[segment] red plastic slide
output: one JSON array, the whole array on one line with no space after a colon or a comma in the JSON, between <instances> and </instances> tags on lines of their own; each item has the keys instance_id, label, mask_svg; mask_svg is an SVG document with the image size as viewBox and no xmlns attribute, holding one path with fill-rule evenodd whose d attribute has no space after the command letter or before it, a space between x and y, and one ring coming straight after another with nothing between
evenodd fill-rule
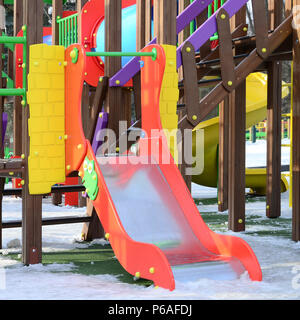
<instances>
[{"instance_id":1,"label":"red plastic slide","mask_svg":"<svg viewBox=\"0 0 300 320\"><path fill-rule=\"evenodd\" d=\"M157 136L150 129L161 129L159 102L166 63L166 57L163 47L157 45L147 47L143 50L149 52L155 47L157 51L157 58L154 62L150 57L143 58L144 66L141 70L142 106L142 127L146 136L139 141L140 155L128 155L104 157L96 157L89 143L84 136L81 123L81 97L85 59L84 50L78 45L73 45L66 50L66 133L68 138L66 142L66 160L67 174L78 169L84 181L89 181L89 193L116 256L124 268L132 275L151 280L158 286L174 291L176 281L195 280L200 278L223 279L236 279L246 270L253 281L260 281L262 277L261 269L254 253L246 242L237 237L219 235L211 231L204 222L195 204L169 151L166 140L163 136ZM75 48L78 52L78 59L74 64L69 54ZM163 164L161 160L170 158L170 164ZM154 150L149 145L160 146Z\"/></svg>"}]
</instances>

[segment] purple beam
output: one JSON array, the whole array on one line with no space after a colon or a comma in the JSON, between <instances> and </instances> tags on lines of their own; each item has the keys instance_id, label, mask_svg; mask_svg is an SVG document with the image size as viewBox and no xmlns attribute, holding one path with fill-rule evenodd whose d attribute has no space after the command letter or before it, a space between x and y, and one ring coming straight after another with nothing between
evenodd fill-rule
<instances>
[{"instance_id":1,"label":"purple beam","mask_svg":"<svg viewBox=\"0 0 300 320\"><path fill-rule=\"evenodd\" d=\"M217 16L219 9L189 37L182 45L178 47L177 52L177 69L182 65L182 61L181 50L186 42L190 42L193 46L196 51L212 36L218 31L217 28L216 16ZM221 7L229 14L230 18L240 10L249 0L229 0Z\"/></svg>"},{"instance_id":2,"label":"purple beam","mask_svg":"<svg viewBox=\"0 0 300 320\"><path fill-rule=\"evenodd\" d=\"M96 154L99 147L103 144L106 133L105 131L104 133L104 129L107 129L108 125L108 113L104 112L101 112L102 117L99 116L98 120L92 145L92 148L94 152L94 154Z\"/></svg>"},{"instance_id":3,"label":"purple beam","mask_svg":"<svg viewBox=\"0 0 300 320\"><path fill-rule=\"evenodd\" d=\"M176 20L177 22L177 34L179 34L184 28L190 24L190 22L197 18L213 1L214 0L197 0L193 2L179 15L178 16Z\"/></svg>"},{"instance_id":4,"label":"purple beam","mask_svg":"<svg viewBox=\"0 0 300 320\"><path fill-rule=\"evenodd\" d=\"M2 145L4 142L5 136L7 127L8 117L7 113L3 113L3 117L2 121L3 125L2 126Z\"/></svg>"},{"instance_id":5,"label":"purple beam","mask_svg":"<svg viewBox=\"0 0 300 320\"><path fill-rule=\"evenodd\" d=\"M196 0L188 6L176 19L177 23L177 35L187 26L199 15L214 1L212 0ZM121 86L125 85L133 76L139 72L140 68L140 57L136 57L131 60L117 73L110 79L109 83L110 87L114 87ZM157 38L155 38L147 45L156 44ZM116 82L117 80L121 82L117 86Z\"/></svg>"}]
</instances>

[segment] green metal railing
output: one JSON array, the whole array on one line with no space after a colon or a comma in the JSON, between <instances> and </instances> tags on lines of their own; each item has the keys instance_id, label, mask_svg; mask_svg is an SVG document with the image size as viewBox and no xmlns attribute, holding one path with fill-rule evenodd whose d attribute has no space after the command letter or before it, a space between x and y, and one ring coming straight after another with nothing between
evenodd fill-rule
<instances>
[{"instance_id":1,"label":"green metal railing","mask_svg":"<svg viewBox=\"0 0 300 320\"><path fill-rule=\"evenodd\" d=\"M14 46L17 44L22 44L23 46L23 60L24 62L22 66L23 70L23 88L0 88L0 96L21 96L23 97L22 104L24 107L26 104L26 100L27 78L27 28L28 27L24 26L22 28L23 32L23 36L22 37L18 37L0 36L0 44L4 44L5 45L10 44Z\"/></svg>"},{"instance_id":2,"label":"green metal railing","mask_svg":"<svg viewBox=\"0 0 300 320\"><path fill-rule=\"evenodd\" d=\"M78 13L74 14L64 18L57 17L57 22L59 26L59 45L61 45L65 47L66 48L71 45L75 43L78 43Z\"/></svg>"},{"instance_id":3,"label":"green metal railing","mask_svg":"<svg viewBox=\"0 0 300 320\"><path fill-rule=\"evenodd\" d=\"M153 50L150 52L88 52L87 51L86 56L94 57L96 56L103 57L148 57L146 56L151 57L155 61L157 57L157 51L154 47Z\"/></svg>"},{"instance_id":4,"label":"green metal railing","mask_svg":"<svg viewBox=\"0 0 300 320\"><path fill-rule=\"evenodd\" d=\"M212 9L214 5L214 12L216 12L219 8L219 1L217 0L215 0L213 4L212 2L208 7L208 18L209 18L213 15L213 11ZM218 40L219 38L217 31L210 39L212 41ZM221 0L220 4L221 4L222 7L226 1L227 0Z\"/></svg>"}]
</instances>

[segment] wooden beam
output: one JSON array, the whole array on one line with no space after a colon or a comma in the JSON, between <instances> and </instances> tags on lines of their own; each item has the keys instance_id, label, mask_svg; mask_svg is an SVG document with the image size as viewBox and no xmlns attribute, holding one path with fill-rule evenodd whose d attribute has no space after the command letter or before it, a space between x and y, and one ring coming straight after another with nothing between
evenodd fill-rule
<instances>
[{"instance_id":1,"label":"wooden beam","mask_svg":"<svg viewBox=\"0 0 300 320\"><path fill-rule=\"evenodd\" d=\"M81 237L83 241L91 241L95 239L99 239L104 238L105 234L105 232L94 207L93 208L93 203L89 198L87 201L87 210L86 212L88 217L91 217L90 221L85 223L83 226Z\"/></svg>"},{"instance_id":2,"label":"wooden beam","mask_svg":"<svg viewBox=\"0 0 300 320\"><path fill-rule=\"evenodd\" d=\"M57 22L57 17L58 17L62 18L63 14L63 2L60 0L52 0L52 6L53 10L52 15L52 44L54 45L58 45L59 43L59 26Z\"/></svg>"},{"instance_id":3,"label":"wooden beam","mask_svg":"<svg viewBox=\"0 0 300 320\"><path fill-rule=\"evenodd\" d=\"M269 20L269 28L270 30L274 30L282 21L283 15L283 0L268 0L268 4Z\"/></svg>"},{"instance_id":4,"label":"wooden beam","mask_svg":"<svg viewBox=\"0 0 300 320\"><path fill-rule=\"evenodd\" d=\"M235 232L239 232L245 230L245 168L245 142L246 120L246 80L243 80L229 96L229 146L228 187L228 225L229 229ZM232 25L232 30L233 30L240 25L246 23L246 8L245 6L234 16L234 25ZM240 54L244 52L235 50L235 54Z\"/></svg>"},{"instance_id":5,"label":"wooden beam","mask_svg":"<svg viewBox=\"0 0 300 320\"><path fill-rule=\"evenodd\" d=\"M98 119L100 113L103 107L103 103L104 103L108 88L108 79L107 77L103 77L98 83L91 110L91 114L90 118L88 134L87 133L86 137L90 142L92 145L94 137Z\"/></svg>"},{"instance_id":6,"label":"wooden beam","mask_svg":"<svg viewBox=\"0 0 300 320\"><path fill-rule=\"evenodd\" d=\"M121 51L121 20L122 0L109 1L111 0L105 0L105 51ZM124 108L122 104L122 88L114 87L116 88L109 88L108 91L107 98L105 102L105 108L109 115L109 128L113 130L118 138L119 134L119 121L125 119L125 112ZM107 57L105 67L105 76L110 77L114 75L115 73L121 69L121 57Z\"/></svg>"},{"instance_id":7,"label":"wooden beam","mask_svg":"<svg viewBox=\"0 0 300 320\"><path fill-rule=\"evenodd\" d=\"M267 117L267 121L268 125L267 130L267 170L266 201L266 215L270 218L278 218L281 214L281 119L282 97L282 63L278 61L269 62L268 69L268 94ZM273 1L269 0L269 11L270 15L269 20L269 27L273 30L282 22L283 12L283 4L281 0L277 1Z\"/></svg>"},{"instance_id":8,"label":"wooden beam","mask_svg":"<svg viewBox=\"0 0 300 320\"><path fill-rule=\"evenodd\" d=\"M229 147L228 151L229 155L229 178L228 197L229 219L229 229L235 232L245 231L245 138L246 106L246 81L243 81L229 97Z\"/></svg>"},{"instance_id":9,"label":"wooden beam","mask_svg":"<svg viewBox=\"0 0 300 320\"><path fill-rule=\"evenodd\" d=\"M136 19L136 23L137 27L136 32L137 32L136 37L136 50L139 51L144 48L146 44L150 42L151 38L151 0L137 0L137 6L136 13L137 11ZM134 76L133 80L134 96L135 110L136 120L141 119L141 83L140 72Z\"/></svg>"},{"instance_id":10,"label":"wooden beam","mask_svg":"<svg viewBox=\"0 0 300 320\"><path fill-rule=\"evenodd\" d=\"M292 15L292 9L293 3L292 5L293 1L294 0L285 0L285 17L288 17L291 13Z\"/></svg>"},{"instance_id":11,"label":"wooden beam","mask_svg":"<svg viewBox=\"0 0 300 320\"><path fill-rule=\"evenodd\" d=\"M293 33L294 40L293 42L294 46L293 51L294 58L293 59L293 137L292 144L293 152L292 159L293 163L292 174L293 179L292 186L293 197L292 212L292 239L295 241L300 241L300 196L299 198L300 190L300 138L299 140L300 132L300 94L299 96L300 88L300 23L295 23ZM300 4L300 0L294 0L294 6L299 8ZM293 13L295 17L300 14L300 10L295 10Z\"/></svg>"},{"instance_id":12,"label":"wooden beam","mask_svg":"<svg viewBox=\"0 0 300 320\"><path fill-rule=\"evenodd\" d=\"M222 102L229 92L223 87L222 83L220 83L207 95L200 101L199 106L198 119L198 123L200 123L215 107L218 103ZM258 54L256 48L236 67L237 84L241 84L244 80L252 71L257 69L264 61ZM276 50L289 36L292 32L292 16L289 16L274 32L269 35L269 51L272 52ZM185 115L185 117L180 120L179 125L180 128L194 128Z\"/></svg>"},{"instance_id":13,"label":"wooden beam","mask_svg":"<svg viewBox=\"0 0 300 320\"><path fill-rule=\"evenodd\" d=\"M158 13L154 20L155 29L158 32L157 37L157 44L163 44L176 45L177 39L176 19L177 17L177 0L157 0L157 6Z\"/></svg>"},{"instance_id":14,"label":"wooden beam","mask_svg":"<svg viewBox=\"0 0 300 320\"><path fill-rule=\"evenodd\" d=\"M183 160L185 160L183 156L184 154L184 135L182 140L178 145L179 159L182 159L182 163L179 163L178 167L181 173L181 174L185 181L189 189L191 188L191 183L192 177L185 174L188 167L187 163ZM187 95L183 96L180 95L179 103L184 104L188 106L182 110L178 112L178 118L179 120L183 118L186 114L187 110L189 110L189 104L185 100L187 96ZM178 44L180 45L188 38L190 34L190 29L188 25L183 31L179 33L178 38ZM179 14L184 11L185 8L190 4L190 0L179 0L178 3L178 14ZM181 66L178 71L179 79L180 81L184 81L184 66ZM194 63L194 69L196 66L193 60L192 63ZM181 133L183 136L184 131L184 129ZM198 102L199 100L199 94L198 96Z\"/></svg>"},{"instance_id":15,"label":"wooden beam","mask_svg":"<svg viewBox=\"0 0 300 320\"><path fill-rule=\"evenodd\" d=\"M77 0L76 9L78 13L78 39L79 43L82 43L81 34L81 11L84 6L89 0Z\"/></svg>"},{"instance_id":16,"label":"wooden beam","mask_svg":"<svg viewBox=\"0 0 300 320\"><path fill-rule=\"evenodd\" d=\"M228 210L228 188L229 190L228 181L229 175L228 171L229 165L229 151L228 153L229 147L229 97L226 97L224 101L220 103L219 108L219 149L218 156L219 156L218 160L219 164L218 181L218 210L221 212Z\"/></svg>"},{"instance_id":17,"label":"wooden beam","mask_svg":"<svg viewBox=\"0 0 300 320\"><path fill-rule=\"evenodd\" d=\"M28 125L29 111L28 105L23 108L23 125L22 129L23 143L23 152L25 156L25 183L22 189L22 245L23 243L22 252L22 260L25 265L41 263L42 259L42 196L33 196L29 194L28 179L28 167L29 145ZM29 45L35 44L43 42L43 10L44 4L42 0L23 0L23 10L24 8L23 24L27 26L28 30L28 63L29 59ZM27 70L29 71L29 64Z\"/></svg>"},{"instance_id":18,"label":"wooden beam","mask_svg":"<svg viewBox=\"0 0 300 320\"><path fill-rule=\"evenodd\" d=\"M208 40L207 41L202 47L201 45L200 51L200 55L201 59L203 59L208 56L211 52L211 42L212 41ZM196 19L197 28L198 28L207 20L208 14L208 9L205 9Z\"/></svg>"},{"instance_id":19,"label":"wooden beam","mask_svg":"<svg viewBox=\"0 0 300 320\"><path fill-rule=\"evenodd\" d=\"M4 146L2 142L3 139L2 135L3 125L2 118L3 120L4 104L4 96L1 96L0 99L0 159L4 158ZM5 182L5 178L0 178L0 249L2 249L2 209L3 193ZM0 59L0 87L3 88L2 70L3 71L4 70L4 66L3 59ZM4 46L2 43L0 46L0 58L4 52ZM1 17L0 18L4 18L4 21L0 21L0 26L1 26L5 28L5 15ZM4 1L0 0L0 6L4 8ZM1 37L5 29L0 28L0 35Z\"/></svg>"}]
</instances>

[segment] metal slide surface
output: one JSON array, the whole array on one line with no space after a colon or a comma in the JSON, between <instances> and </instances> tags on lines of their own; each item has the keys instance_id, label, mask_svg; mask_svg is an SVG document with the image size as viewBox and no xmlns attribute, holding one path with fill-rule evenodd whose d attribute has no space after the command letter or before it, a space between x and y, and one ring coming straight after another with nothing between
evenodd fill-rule
<instances>
[{"instance_id":1,"label":"metal slide surface","mask_svg":"<svg viewBox=\"0 0 300 320\"><path fill-rule=\"evenodd\" d=\"M135 276L151 280L158 286L171 290L175 289L177 279L190 281L202 278L219 279L236 279L246 270L252 280L260 281L262 277L260 266L254 253L246 242L237 237L219 235L211 231L204 222L170 153L169 147L164 136L156 136L150 129L162 129L161 111L160 104L163 97L167 96L167 90L162 87L171 83L166 75L167 68L173 68L176 64L168 59L164 47L156 45L147 47L144 51L151 52L154 47L157 51L157 57L155 61L148 57L143 58L144 66L141 71L142 103L142 128L147 135L139 141L139 155L126 155L118 157L96 157L90 144L84 137L81 119L81 98L85 60L84 52L81 46L73 45L66 50L66 151L66 162L67 174L77 170L84 181L90 181L92 188L87 190L117 258L126 271ZM73 49L79 50L77 60L73 64L70 54ZM153 143L160 146L154 150L148 147ZM168 164L160 160L169 158Z\"/></svg>"},{"instance_id":2,"label":"metal slide surface","mask_svg":"<svg viewBox=\"0 0 300 320\"><path fill-rule=\"evenodd\" d=\"M142 159L143 163L147 162L152 164L108 164L115 162L115 159L97 158L99 166L119 216L121 222L129 237L138 242L152 244L158 247L165 255L172 269L174 275L175 281L180 277L180 281L203 278L230 280L237 278L246 270L237 259L221 257L208 251L194 234L185 217L184 213L179 205L158 164L154 164L152 159Z\"/></svg>"}]
</instances>

